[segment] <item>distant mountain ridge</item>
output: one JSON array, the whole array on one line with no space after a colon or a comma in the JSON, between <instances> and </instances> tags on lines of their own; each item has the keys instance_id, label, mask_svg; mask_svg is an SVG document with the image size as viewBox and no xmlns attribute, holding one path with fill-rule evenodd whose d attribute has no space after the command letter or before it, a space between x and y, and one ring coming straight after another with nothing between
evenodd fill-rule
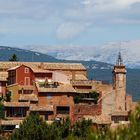
<instances>
[{"instance_id":1,"label":"distant mountain ridge","mask_svg":"<svg viewBox=\"0 0 140 140\"><path fill-rule=\"evenodd\" d=\"M5 46L0 46L0 61L8 61L10 57L14 54L16 54L19 59L19 61L31 61L31 62L33 61L42 62L47 60L49 62L56 62L59 60L53 57L42 53L30 51L22 49L16 48Z\"/></svg>"},{"instance_id":2,"label":"distant mountain ridge","mask_svg":"<svg viewBox=\"0 0 140 140\"><path fill-rule=\"evenodd\" d=\"M140 68L140 40L131 40L127 41L111 42L102 45L88 46L77 46L73 45L65 46L40 46L33 46L31 45L26 47L29 49L39 52L47 53L47 54L56 57L54 58L69 60L78 60L93 61L91 60L102 62L113 64L114 64L119 51L121 51L123 57L124 63L128 68ZM23 47L22 45L21 48Z\"/></svg>"},{"instance_id":3,"label":"distant mountain ridge","mask_svg":"<svg viewBox=\"0 0 140 140\"><path fill-rule=\"evenodd\" d=\"M56 58L46 54L36 52L28 50L21 49L17 48L2 46L0 46L0 61L8 61L11 56L15 53L19 59L19 61L23 61L38 62L57 62L74 63L81 63L86 66L85 67L89 69L89 68L94 69L109 69L113 66L111 64L103 63L105 62L91 61L82 61L66 60L56 59Z\"/></svg>"}]
</instances>

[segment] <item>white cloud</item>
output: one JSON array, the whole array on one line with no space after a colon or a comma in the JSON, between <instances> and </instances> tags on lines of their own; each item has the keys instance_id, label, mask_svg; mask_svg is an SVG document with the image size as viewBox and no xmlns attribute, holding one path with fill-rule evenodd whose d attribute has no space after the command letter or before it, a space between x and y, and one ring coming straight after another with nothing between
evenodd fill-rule
<instances>
[{"instance_id":1,"label":"white cloud","mask_svg":"<svg viewBox=\"0 0 140 140\"><path fill-rule=\"evenodd\" d=\"M0 16L1 20L6 19L5 21L9 23L13 22L14 19L16 19L15 28L11 31L16 30L28 29L24 31L26 31L31 27L32 28L29 20L32 20L32 23L36 23L38 24L34 27L38 26L38 30L43 28L47 29L54 28L53 33L55 29L55 33L60 40L65 39L73 38L77 36L84 31L88 30L92 27L99 26L96 28L99 28L106 25L120 24L139 24L140 22L140 5L137 7L133 6L136 5L140 2L140 0L73 0L69 1L65 0L0 0ZM49 22L51 18L51 21L53 16L53 24L50 22L48 24L41 26L42 25L37 22L46 22L47 19ZM25 25L18 25L19 21L20 21L24 19L24 21ZM11 28L11 26L6 24L2 27L4 28ZM29 31L33 31L31 30L29 29Z\"/></svg>"},{"instance_id":2,"label":"white cloud","mask_svg":"<svg viewBox=\"0 0 140 140\"><path fill-rule=\"evenodd\" d=\"M135 3L140 2L140 0L116 0L116 3L120 4L118 5L129 6Z\"/></svg>"},{"instance_id":3,"label":"white cloud","mask_svg":"<svg viewBox=\"0 0 140 140\"><path fill-rule=\"evenodd\" d=\"M85 25L78 23L71 22L67 22L62 24L58 27L57 34L58 39L69 39L75 37L80 33L83 32L88 25L89 24L83 24Z\"/></svg>"}]
</instances>

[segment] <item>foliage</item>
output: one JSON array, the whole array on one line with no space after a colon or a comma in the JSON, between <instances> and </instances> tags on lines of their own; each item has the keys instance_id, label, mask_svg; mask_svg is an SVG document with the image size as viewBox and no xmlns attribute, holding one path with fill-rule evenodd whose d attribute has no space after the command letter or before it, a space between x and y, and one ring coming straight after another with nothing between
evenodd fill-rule
<instances>
[{"instance_id":1,"label":"foliage","mask_svg":"<svg viewBox=\"0 0 140 140\"><path fill-rule=\"evenodd\" d=\"M33 139L38 140L43 139L41 140L45 139L45 138L44 134L47 127L47 126L39 116L40 115L35 114L31 114L20 126L20 129L18 129L12 134L10 139L13 140L25 140L23 139L27 140L25 139L31 140Z\"/></svg>"},{"instance_id":2,"label":"foliage","mask_svg":"<svg viewBox=\"0 0 140 140\"><path fill-rule=\"evenodd\" d=\"M88 98L92 98L93 100L91 101L95 104L97 104L99 97L99 93L95 91L91 91L91 92L84 94L80 94L75 96L74 99L75 104L76 104L80 103L81 99Z\"/></svg>"},{"instance_id":3,"label":"foliage","mask_svg":"<svg viewBox=\"0 0 140 140\"><path fill-rule=\"evenodd\" d=\"M127 126L121 126L116 129L116 131L112 131L108 128L103 129L103 130L98 131L98 139L100 140L104 139L105 140L139 140L140 138L140 107L137 107L135 112L133 112L130 116L129 121L130 119L130 124Z\"/></svg>"},{"instance_id":4,"label":"foliage","mask_svg":"<svg viewBox=\"0 0 140 140\"><path fill-rule=\"evenodd\" d=\"M2 102L3 98L3 96L0 96L0 102Z\"/></svg>"},{"instance_id":5,"label":"foliage","mask_svg":"<svg viewBox=\"0 0 140 140\"><path fill-rule=\"evenodd\" d=\"M80 103L80 101L81 97L78 95L77 94L74 98L74 103L76 104Z\"/></svg>"},{"instance_id":6,"label":"foliage","mask_svg":"<svg viewBox=\"0 0 140 140\"><path fill-rule=\"evenodd\" d=\"M55 122L51 125L47 125L47 123L40 118L38 114L32 114L20 125L20 129L17 129L12 135L10 139L11 140L22 140L26 139L31 140L49 140L60 140L68 136L70 131L70 119L62 120L62 122Z\"/></svg>"},{"instance_id":7,"label":"foliage","mask_svg":"<svg viewBox=\"0 0 140 140\"><path fill-rule=\"evenodd\" d=\"M89 129L92 123L91 120L87 120L83 119L79 121L78 121L74 124L73 131L73 135L78 137L85 138L86 138L90 131L89 130L91 129Z\"/></svg>"},{"instance_id":8,"label":"foliage","mask_svg":"<svg viewBox=\"0 0 140 140\"><path fill-rule=\"evenodd\" d=\"M93 91L89 93L89 98L93 98L95 100L93 101L96 105L99 98L99 93L95 91Z\"/></svg>"},{"instance_id":9,"label":"foliage","mask_svg":"<svg viewBox=\"0 0 140 140\"><path fill-rule=\"evenodd\" d=\"M140 138L140 107L137 107L136 111L133 113L132 114L129 119L130 120L130 124L127 126L123 126L119 127L115 130L111 130L110 128L106 127L105 127L95 130L92 129L91 122L90 120L80 120L78 121L72 126L69 119L68 118L60 121L56 121L52 124L51 125L47 125L47 123L40 118L38 114L31 114L20 126L20 128L13 132L13 133L9 139L12 140L60 140L64 139L65 140L139 140Z\"/></svg>"},{"instance_id":10,"label":"foliage","mask_svg":"<svg viewBox=\"0 0 140 140\"><path fill-rule=\"evenodd\" d=\"M4 119L5 113L4 114L4 109L5 109L3 104L4 103L0 102L0 119Z\"/></svg>"},{"instance_id":11,"label":"foliage","mask_svg":"<svg viewBox=\"0 0 140 140\"><path fill-rule=\"evenodd\" d=\"M15 54L13 54L9 59L9 61L18 61L17 55Z\"/></svg>"},{"instance_id":12,"label":"foliage","mask_svg":"<svg viewBox=\"0 0 140 140\"><path fill-rule=\"evenodd\" d=\"M11 95L12 95L11 91L7 91L6 96L6 101L9 102L11 101Z\"/></svg>"}]
</instances>

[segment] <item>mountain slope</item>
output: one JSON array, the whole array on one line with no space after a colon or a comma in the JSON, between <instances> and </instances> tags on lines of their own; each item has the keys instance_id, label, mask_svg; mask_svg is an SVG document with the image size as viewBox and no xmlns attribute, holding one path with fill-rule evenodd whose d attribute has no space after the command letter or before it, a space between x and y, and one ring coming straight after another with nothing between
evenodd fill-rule
<instances>
[{"instance_id":1,"label":"mountain slope","mask_svg":"<svg viewBox=\"0 0 140 140\"><path fill-rule=\"evenodd\" d=\"M11 56L15 53L17 56L20 62L21 61L42 62L57 62L74 63L82 63L86 68L97 69L109 69L113 66L111 64L103 63L105 62L89 61L77 61L63 60L57 59L51 56L41 53L30 51L22 49L17 48L9 47L0 46L0 61L8 61Z\"/></svg>"},{"instance_id":2,"label":"mountain slope","mask_svg":"<svg viewBox=\"0 0 140 140\"><path fill-rule=\"evenodd\" d=\"M40 62L44 61L45 63L45 61L52 62L56 62L59 60L51 56L44 54L36 52L29 51L27 50L21 49L10 47L0 46L0 61L8 61L11 56L15 53L20 61L34 61L38 62L42 61Z\"/></svg>"},{"instance_id":3,"label":"mountain slope","mask_svg":"<svg viewBox=\"0 0 140 140\"><path fill-rule=\"evenodd\" d=\"M83 60L88 61L92 60L109 63L113 64L116 62L116 58L118 54L119 51L121 51L125 65L130 68L140 68L140 40L134 40L130 41L126 41L116 42L112 42L97 46L57 46L29 46L26 48L30 49L34 50L34 51L46 53L59 59L72 60Z\"/></svg>"}]
</instances>

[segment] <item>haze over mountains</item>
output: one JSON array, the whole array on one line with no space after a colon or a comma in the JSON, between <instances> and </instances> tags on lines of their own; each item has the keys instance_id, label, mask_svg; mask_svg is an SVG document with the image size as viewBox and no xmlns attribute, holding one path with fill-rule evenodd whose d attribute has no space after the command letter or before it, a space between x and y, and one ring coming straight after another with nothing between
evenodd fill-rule
<instances>
[{"instance_id":1,"label":"haze over mountains","mask_svg":"<svg viewBox=\"0 0 140 140\"><path fill-rule=\"evenodd\" d=\"M125 65L130 68L140 68L140 40L134 40L130 41L114 42L112 42L106 44L95 46L75 46L71 45L67 46L32 46L34 45L28 46L26 48L29 50L37 51L38 52L46 53L59 59L72 60L83 60L88 61L93 60L108 63L114 64L116 62L116 58L118 54L119 51L121 51ZM24 47L22 46L21 48L25 48L25 46Z\"/></svg>"},{"instance_id":2,"label":"haze over mountains","mask_svg":"<svg viewBox=\"0 0 140 140\"><path fill-rule=\"evenodd\" d=\"M10 57L14 54L16 54L19 60L20 61L41 62L57 62L74 63L81 63L88 69L108 69L112 68L112 65L107 63L95 61L86 61L78 60L80 61L76 60L64 60L58 59L54 57L47 54L41 53L36 51L32 51L25 49L27 50L23 49L15 48L12 47L0 46L0 61L8 61Z\"/></svg>"}]
</instances>

